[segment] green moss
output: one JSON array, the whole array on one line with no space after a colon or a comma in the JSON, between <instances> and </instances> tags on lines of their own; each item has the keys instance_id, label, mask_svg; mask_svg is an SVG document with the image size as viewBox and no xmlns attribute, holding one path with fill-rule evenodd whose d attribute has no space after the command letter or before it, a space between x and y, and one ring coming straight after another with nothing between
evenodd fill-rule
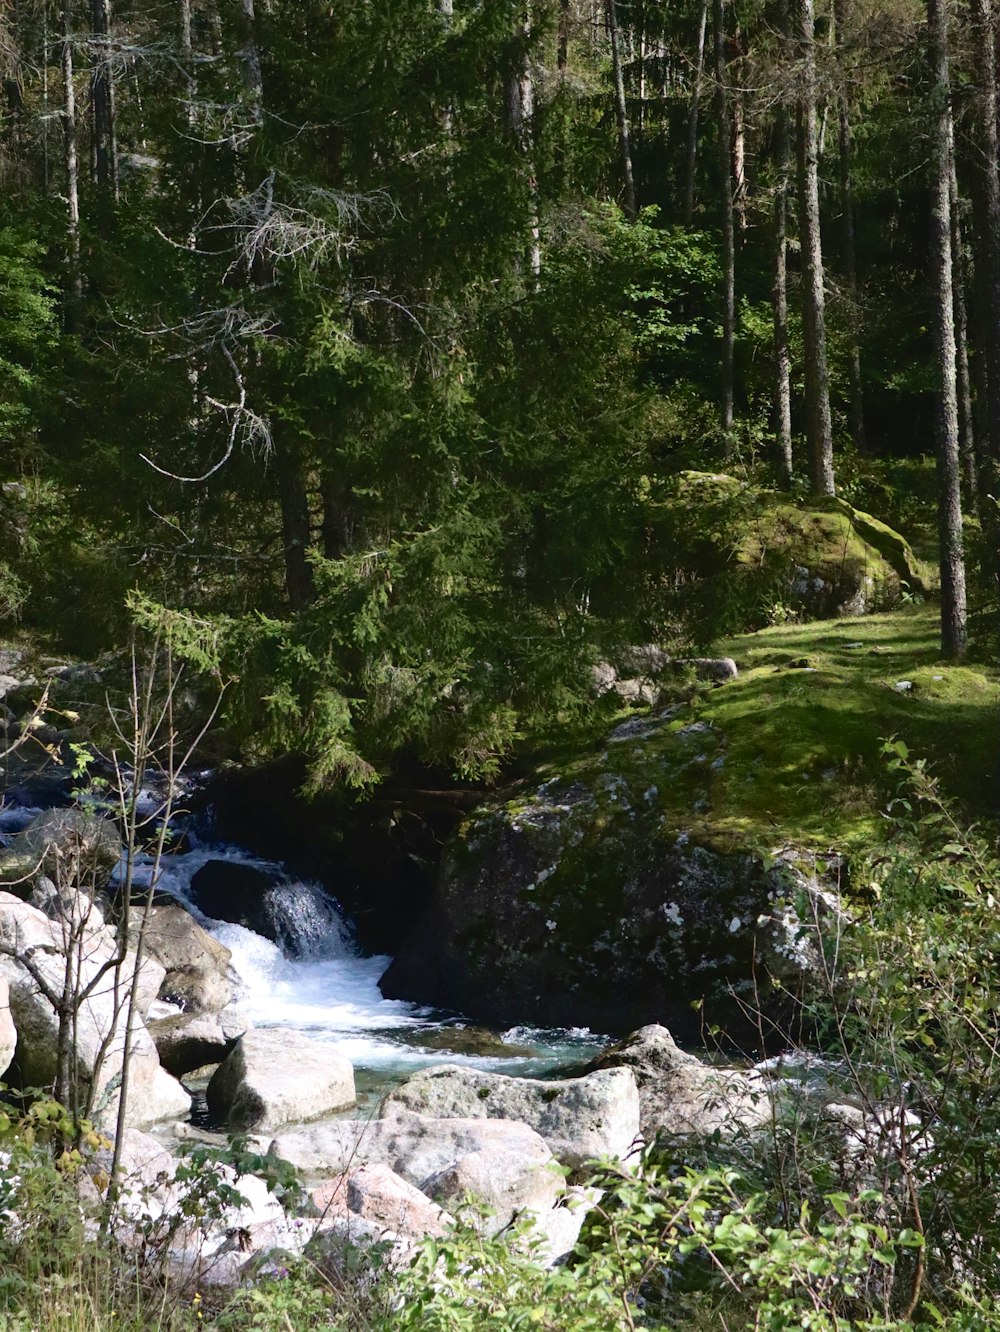
<instances>
[{"instance_id":1,"label":"green moss","mask_svg":"<svg viewBox=\"0 0 1000 1332\"><path fill-rule=\"evenodd\" d=\"M717 651L738 661L740 678L722 686L702 688L679 716L658 719L658 709L630 715L648 723L647 735L609 743L613 723L602 722L599 735L577 732L533 771L532 793L540 780L558 778L561 786L577 781L595 796L584 842L565 851L564 870L574 861L597 905L611 909L621 878L620 847L634 839L636 819L651 836L670 838L680 831L718 850L766 851L786 843L822 850L833 847L848 853L877 844L885 831L881 816L889 787L879 751L882 739L895 735L931 762L946 794L957 800L970 818L996 820L1000 804L1000 675L981 665L955 666L939 659L937 609L926 604L872 617L776 627L721 642ZM507 811L524 813L533 803L521 794ZM537 890L543 899L557 888L552 879ZM560 873L563 885L575 875Z\"/></svg>"}]
</instances>

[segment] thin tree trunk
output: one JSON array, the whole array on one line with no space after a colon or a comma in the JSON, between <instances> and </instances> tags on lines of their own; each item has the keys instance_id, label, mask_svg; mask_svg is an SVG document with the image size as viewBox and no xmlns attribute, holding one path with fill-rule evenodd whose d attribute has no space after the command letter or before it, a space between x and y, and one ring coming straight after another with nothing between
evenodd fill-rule
<instances>
[{"instance_id":1,"label":"thin tree trunk","mask_svg":"<svg viewBox=\"0 0 1000 1332\"><path fill-rule=\"evenodd\" d=\"M708 0L702 0L700 18L694 81L689 114L687 151L683 213L684 226L691 226L693 220L700 106L704 68L704 59L708 11Z\"/></svg>"},{"instance_id":2,"label":"thin tree trunk","mask_svg":"<svg viewBox=\"0 0 1000 1332\"><path fill-rule=\"evenodd\" d=\"M984 431L980 433L980 463L978 471L979 508L986 538L986 564L996 601L1000 603L1000 516L988 497L1000 494L1000 141L998 131L996 47L996 19L991 0L970 0L978 93L978 119L976 139L980 162L973 189L974 223L974 251L976 258L976 323L980 336L980 377L984 382Z\"/></svg>"},{"instance_id":3,"label":"thin tree trunk","mask_svg":"<svg viewBox=\"0 0 1000 1332\"><path fill-rule=\"evenodd\" d=\"M836 40L841 51L840 72L842 84L838 98L838 142L841 219L841 259L846 292L850 306L848 328L848 418L852 441L859 454L866 452L866 438L859 330L859 315L853 183L853 146L848 93L846 85L847 72L843 55L845 21L845 0L835 0L835 26Z\"/></svg>"},{"instance_id":4,"label":"thin tree trunk","mask_svg":"<svg viewBox=\"0 0 1000 1332\"><path fill-rule=\"evenodd\" d=\"M790 138L787 107L780 101L776 113L776 141L777 177L773 206L774 272L772 295L774 367L775 374L774 395L776 462L782 484L787 487L791 485L793 470L791 395L791 363L788 328L787 279L787 232L788 186L790 163Z\"/></svg>"},{"instance_id":5,"label":"thin tree trunk","mask_svg":"<svg viewBox=\"0 0 1000 1332\"><path fill-rule=\"evenodd\" d=\"M965 290L964 257L953 126L950 149L949 182L952 266L954 295L954 311L956 344L959 444L966 500L969 511L974 514L978 511L978 477L976 427L973 407L968 344L968 316Z\"/></svg>"},{"instance_id":6,"label":"thin tree trunk","mask_svg":"<svg viewBox=\"0 0 1000 1332\"><path fill-rule=\"evenodd\" d=\"M611 50L619 155L624 185L624 211L629 220L635 220L637 210L632 159L630 130L628 116L615 0L606 0L606 18Z\"/></svg>"},{"instance_id":7,"label":"thin tree trunk","mask_svg":"<svg viewBox=\"0 0 1000 1332\"><path fill-rule=\"evenodd\" d=\"M735 250L730 142L731 132L725 50L725 0L713 0L713 37L715 92L714 97L717 128L720 184L723 261L723 334L720 424L721 428L723 461L728 461L731 456L734 412L735 316Z\"/></svg>"},{"instance_id":8,"label":"thin tree trunk","mask_svg":"<svg viewBox=\"0 0 1000 1332\"><path fill-rule=\"evenodd\" d=\"M804 79L799 111L798 157L799 161L799 210L800 236L803 264L803 314L806 432L811 488L816 495L834 495L835 489L825 319L824 273L820 221L814 21L813 0L797 0L800 37L803 57Z\"/></svg>"},{"instance_id":9,"label":"thin tree trunk","mask_svg":"<svg viewBox=\"0 0 1000 1332\"><path fill-rule=\"evenodd\" d=\"M570 0L559 0L559 10L557 48L557 68L562 75L568 69L569 57Z\"/></svg>"},{"instance_id":10,"label":"thin tree trunk","mask_svg":"<svg viewBox=\"0 0 1000 1332\"><path fill-rule=\"evenodd\" d=\"M63 106L62 115L67 203L67 226L70 276L71 312L68 322L71 327L75 319L75 308L82 299L79 185L79 172L77 146L77 123L73 37L73 0L64 0L61 62L63 81Z\"/></svg>"},{"instance_id":11,"label":"thin tree trunk","mask_svg":"<svg viewBox=\"0 0 1000 1332\"><path fill-rule=\"evenodd\" d=\"M91 0L91 16L93 49L91 92L93 109L96 179L99 195L105 208L109 200L118 201L119 187L115 115L115 94L111 55L111 17L110 0Z\"/></svg>"},{"instance_id":12,"label":"thin tree trunk","mask_svg":"<svg viewBox=\"0 0 1000 1332\"><path fill-rule=\"evenodd\" d=\"M528 247L528 266L537 286L541 271L541 252L537 192L532 156L531 129L534 113L534 83L528 56L530 32L529 16L525 11L519 22L517 36L517 59L509 70L507 80L507 119L512 133L527 163L529 184Z\"/></svg>"},{"instance_id":13,"label":"thin tree trunk","mask_svg":"<svg viewBox=\"0 0 1000 1332\"><path fill-rule=\"evenodd\" d=\"M966 595L962 527L952 252L951 189L952 131L946 0L927 0L930 73L934 83L934 117L932 129L932 198L931 231L935 310L934 326L938 381L937 431L938 498L941 584L941 643L944 656L961 660L966 649Z\"/></svg>"},{"instance_id":14,"label":"thin tree trunk","mask_svg":"<svg viewBox=\"0 0 1000 1332\"><path fill-rule=\"evenodd\" d=\"M281 514L286 590L290 607L294 610L302 609L312 601L314 590L312 570L307 557L311 537L309 508L305 474L300 460L292 450L282 443L277 443L274 460Z\"/></svg>"}]
</instances>

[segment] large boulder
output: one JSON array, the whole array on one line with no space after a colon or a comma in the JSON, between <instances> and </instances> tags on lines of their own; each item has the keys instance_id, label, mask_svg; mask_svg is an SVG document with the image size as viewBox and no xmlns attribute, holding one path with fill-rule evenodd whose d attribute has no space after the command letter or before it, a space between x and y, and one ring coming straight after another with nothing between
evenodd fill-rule
<instances>
[{"instance_id":1,"label":"large boulder","mask_svg":"<svg viewBox=\"0 0 1000 1332\"><path fill-rule=\"evenodd\" d=\"M312 1040L296 1032L278 1028L250 1030L243 1035L212 1077L207 1093L210 1114L233 1129L266 1132L290 1123L310 1121L354 1106L356 1099L353 1067L349 1060L328 1043Z\"/></svg>"},{"instance_id":2,"label":"large boulder","mask_svg":"<svg viewBox=\"0 0 1000 1332\"><path fill-rule=\"evenodd\" d=\"M442 1065L419 1071L385 1098L380 1115L386 1119L402 1111L440 1118L517 1120L538 1132L557 1159L573 1168L602 1157L626 1158L636 1145L640 1130L640 1108L635 1079L629 1069L609 1068L583 1077L557 1081L517 1078L455 1065Z\"/></svg>"},{"instance_id":3,"label":"large boulder","mask_svg":"<svg viewBox=\"0 0 1000 1332\"><path fill-rule=\"evenodd\" d=\"M254 866L237 861L216 859L207 861L192 877L190 891L194 902L200 911L212 919L241 925L277 942L274 919L268 909L268 896L277 883L274 876Z\"/></svg>"},{"instance_id":4,"label":"large boulder","mask_svg":"<svg viewBox=\"0 0 1000 1332\"><path fill-rule=\"evenodd\" d=\"M542 1166L555 1165L554 1157L541 1136L525 1124L513 1121L481 1119L435 1119L402 1110L391 1118L374 1120L346 1120L324 1124L279 1136L270 1143L269 1152L291 1163L308 1175L319 1177L340 1175L354 1164L371 1163L387 1165L404 1179L423 1191L426 1184L469 1154L486 1150L502 1152L524 1164Z\"/></svg>"},{"instance_id":5,"label":"large boulder","mask_svg":"<svg viewBox=\"0 0 1000 1332\"><path fill-rule=\"evenodd\" d=\"M217 1015L201 1013L183 1014L150 1020L148 1025L162 1064L171 1074L178 1077L209 1065L221 1063L233 1049L239 1037L226 1030Z\"/></svg>"},{"instance_id":6,"label":"large boulder","mask_svg":"<svg viewBox=\"0 0 1000 1332\"><path fill-rule=\"evenodd\" d=\"M726 1135L762 1126L772 1119L772 1099L765 1084L737 1069L716 1067L679 1048L667 1028L654 1024L641 1029L602 1053L590 1064L592 1069L628 1068L634 1075L638 1088L643 1136L650 1140L660 1133L675 1135L711 1135L717 1131Z\"/></svg>"},{"instance_id":7,"label":"large boulder","mask_svg":"<svg viewBox=\"0 0 1000 1332\"><path fill-rule=\"evenodd\" d=\"M186 1013L217 1013L233 1000L233 988L230 968L231 952L204 929L184 907L176 903L151 906L145 933L145 950L163 965L166 973L158 996L180 1006ZM137 918L135 928L141 924Z\"/></svg>"},{"instance_id":8,"label":"large boulder","mask_svg":"<svg viewBox=\"0 0 1000 1332\"><path fill-rule=\"evenodd\" d=\"M689 832L684 824L708 805L719 781L725 800L742 777L727 770L727 737L711 724L672 707L662 714L631 719L610 732L603 753L585 755L566 775L549 780L525 796L489 803L460 828L446 849L437 892L419 925L380 980L383 995L452 1008L497 1025L583 1026L620 1034L651 1022L664 1022L683 1039L696 1039L705 1023L723 1026L740 1041L757 1035L746 1011L758 1002L779 1006L784 996L771 982L795 991L818 972L820 930L838 914L836 895L828 889L826 862L806 853L739 851L731 830Z\"/></svg>"},{"instance_id":9,"label":"large boulder","mask_svg":"<svg viewBox=\"0 0 1000 1332\"><path fill-rule=\"evenodd\" d=\"M424 1192L450 1211L462 1214L470 1196L481 1206L488 1209L489 1217L486 1228L494 1234L502 1230L525 1211L539 1216L554 1207L563 1191L563 1181L559 1173L548 1164L525 1159L517 1153L503 1148L486 1148L467 1154L445 1169L424 1182Z\"/></svg>"},{"instance_id":10,"label":"large boulder","mask_svg":"<svg viewBox=\"0 0 1000 1332\"><path fill-rule=\"evenodd\" d=\"M448 1213L383 1163L365 1163L351 1167L341 1175L318 1186L311 1194L312 1202L324 1218L356 1216L380 1226L393 1233L419 1239L428 1235L442 1236L449 1227Z\"/></svg>"},{"instance_id":11,"label":"large boulder","mask_svg":"<svg viewBox=\"0 0 1000 1332\"><path fill-rule=\"evenodd\" d=\"M17 1043L17 1033L14 1023L10 1005L9 985L5 976L0 973L0 1078L9 1067L14 1057Z\"/></svg>"},{"instance_id":12,"label":"large boulder","mask_svg":"<svg viewBox=\"0 0 1000 1332\"><path fill-rule=\"evenodd\" d=\"M103 888L120 861L121 845L117 829L108 819L75 807L43 810L16 836L0 858L0 881L13 885L31 880L38 874L47 875L63 893L74 887L83 887L92 892Z\"/></svg>"},{"instance_id":13,"label":"large boulder","mask_svg":"<svg viewBox=\"0 0 1000 1332\"><path fill-rule=\"evenodd\" d=\"M37 1087L53 1084L57 1076L59 1020L52 998L61 995L68 967L63 923L51 921L38 910L7 893L0 893L0 974L9 984L10 1010L18 1035L14 1067L18 1086ZM81 990L86 992L76 1014L76 1063L82 1082L94 1086L98 1121L109 1125L117 1116L118 1090L126 1039L127 998L135 968L135 953L129 952L120 968L114 964L119 952L114 935L104 927L81 933L72 952ZM131 1051L127 1123L137 1127L188 1114L191 1097L160 1066L157 1052L141 1015L141 996L152 988L143 982L140 970L140 1011L134 1015L130 1044Z\"/></svg>"}]
</instances>

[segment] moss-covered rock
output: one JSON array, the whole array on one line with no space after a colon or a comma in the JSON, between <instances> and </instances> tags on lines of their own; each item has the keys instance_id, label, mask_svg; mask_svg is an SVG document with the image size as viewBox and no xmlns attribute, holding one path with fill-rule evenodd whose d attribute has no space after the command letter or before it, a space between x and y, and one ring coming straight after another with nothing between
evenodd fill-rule
<instances>
[{"instance_id":1,"label":"moss-covered rock","mask_svg":"<svg viewBox=\"0 0 1000 1332\"><path fill-rule=\"evenodd\" d=\"M662 560L678 580L680 610L694 632L704 634L706 625L719 632L758 627L774 619L862 615L899 605L905 594L925 592L926 574L904 536L838 498L798 500L788 494L759 489L726 475L686 472L674 478L668 490L650 503L650 532Z\"/></svg>"},{"instance_id":2,"label":"moss-covered rock","mask_svg":"<svg viewBox=\"0 0 1000 1332\"><path fill-rule=\"evenodd\" d=\"M740 1001L754 1005L758 986L769 1003L772 977L795 987L817 961L814 916L835 910L835 901L819 882L813 860L733 852L686 831L665 814L659 786L684 783L692 794L723 753L723 740L704 722L674 728L670 712L639 724L627 723L611 735L603 763L593 764L575 780L549 780L525 798L490 807L465 824L446 855L440 887L426 917L382 979L383 993L456 1007L488 1021L591 1026L600 1031L622 1031L658 1019L680 1034L694 1035L705 1019L735 1030L747 1027Z\"/></svg>"}]
</instances>

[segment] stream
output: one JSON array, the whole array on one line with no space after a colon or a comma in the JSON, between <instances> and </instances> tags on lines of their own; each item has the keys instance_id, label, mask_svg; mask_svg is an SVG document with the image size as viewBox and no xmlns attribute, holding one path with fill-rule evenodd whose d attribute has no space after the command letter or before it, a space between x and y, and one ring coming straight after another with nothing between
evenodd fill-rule
<instances>
[{"instance_id":1,"label":"stream","mask_svg":"<svg viewBox=\"0 0 1000 1332\"><path fill-rule=\"evenodd\" d=\"M259 857L241 847L219 842L190 826L185 829L184 850L161 857L155 888L180 902L216 938L231 951L236 984L233 1006L256 1027L285 1027L334 1044L354 1063L359 1091L372 1097L430 1063L454 1062L519 1076L549 1076L580 1066L606 1043L586 1029L541 1030L524 1026L493 1032L465 1021L461 1015L382 997L377 983L391 958L364 954L357 946L351 924L333 897L318 884L297 878L285 864ZM265 874L274 886L267 895L278 943L242 925L213 919L198 908L191 886L194 877L207 863L223 861ZM0 810L0 835L8 836L26 825L40 809L14 805ZM140 857L132 873L135 884L147 886L156 869L150 857Z\"/></svg>"}]
</instances>

